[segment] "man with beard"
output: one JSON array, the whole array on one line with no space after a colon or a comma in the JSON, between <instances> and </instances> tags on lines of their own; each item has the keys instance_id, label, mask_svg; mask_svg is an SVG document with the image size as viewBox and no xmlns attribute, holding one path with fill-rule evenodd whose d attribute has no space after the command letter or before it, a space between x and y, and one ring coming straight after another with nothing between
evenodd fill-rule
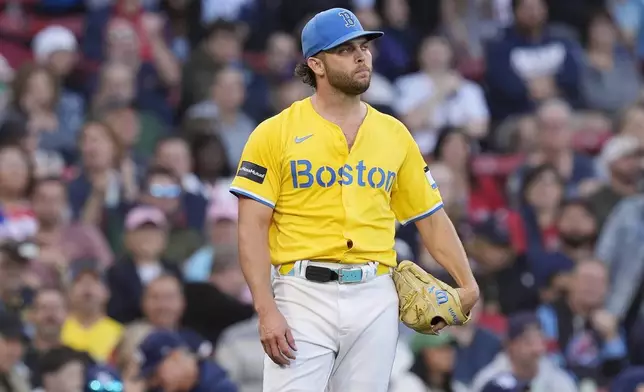
<instances>
[{"instance_id":1,"label":"man with beard","mask_svg":"<svg viewBox=\"0 0 644 392\"><path fill-rule=\"evenodd\" d=\"M38 291L35 296L31 310L31 314L33 322L34 334L27 349L24 359L24 363L30 369L31 384L34 389L42 386L42 375L39 366L42 355L48 351L62 346L61 335L62 327L67 315L67 308L64 295L61 291L51 288L46 288Z\"/></svg>"},{"instance_id":2,"label":"man with beard","mask_svg":"<svg viewBox=\"0 0 644 392\"><path fill-rule=\"evenodd\" d=\"M585 258L591 257L593 254L599 226L587 202L583 200L570 200L563 203L561 207L557 227L559 234L560 246L560 250L563 254L574 262L578 261Z\"/></svg>"},{"instance_id":3,"label":"man with beard","mask_svg":"<svg viewBox=\"0 0 644 392\"><path fill-rule=\"evenodd\" d=\"M578 262L572 274L567 293L564 297L550 304L542 305L537 312L544 334L548 343L549 353L554 361L574 375L579 382L598 385L604 387L627 365L627 345L621 333L618 319L607 311L603 306L608 288L608 275L605 267L600 261L589 259Z\"/></svg>"},{"instance_id":4,"label":"man with beard","mask_svg":"<svg viewBox=\"0 0 644 392\"><path fill-rule=\"evenodd\" d=\"M263 383L263 391L320 391L387 392L398 339L398 296L391 275L397 261L394 248L395 220L403 224L415 222L423 243L433 258L449 272L460 287L457 291L466 315L478 299L478 289L462 245L450 220L445 212L438 188L412 136L402 123L362 102L360 97L369 87L372 71L372 59L368 42L381 36L382 32L366 31L352 12L335 7L315 15L304 27L301 37L305 64L297 65L296 74L316 92L259 125L246 144L231 191L239 197L239 236L240 264L252 294L259 321L260 339L266 352ZM439 330L446 325L441 321L433 329ZM275 277L271 280L271 263Z\"/></svg>"},{"instance_id":5,"label":"man with beard","mask_svg":"<svg viewBox=\"0 0 644 392\"><path fill-rule=\"evenodd\" d=\"M632 136L624 135L613 137L602 149L600 157L600 161L608 173L608 183L603 186L595 193L588 198L589 205L597 219L600 228L616 204L625 197L634 195L638 192L642 173L641 160L641 147L638 139Z\"/></svg>"}]
</instances>

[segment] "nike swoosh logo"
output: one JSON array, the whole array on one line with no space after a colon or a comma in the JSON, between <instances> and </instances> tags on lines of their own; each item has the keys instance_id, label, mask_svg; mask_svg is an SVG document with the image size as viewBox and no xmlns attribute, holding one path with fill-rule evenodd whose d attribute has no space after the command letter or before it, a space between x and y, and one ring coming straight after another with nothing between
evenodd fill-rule
<instances>
[{"instance_id":1,"label":"nike swoosh logo","mask_svg":"<svg viewBox=\"0 0 644 392\"><path fill-rule=\"evenodd\" d=\"M300 137L296 137L295 139L295 143L299 144L313 136L313 134L311 134L306 136Z\"/></svg>"}]
</instances>

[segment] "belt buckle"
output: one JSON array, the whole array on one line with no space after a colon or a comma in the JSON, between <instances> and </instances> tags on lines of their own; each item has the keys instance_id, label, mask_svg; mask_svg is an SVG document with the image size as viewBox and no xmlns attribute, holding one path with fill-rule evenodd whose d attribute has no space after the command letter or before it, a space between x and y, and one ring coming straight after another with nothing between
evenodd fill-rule
<instances>
[{"instance_id":1,"label":"belt buckle","mask_svg":"<svg viewBox=\"0 0 644 392\"><path fill-rule=\"evenodd\" d=\"M362 282L363 272L362 268L358 267L347 267L338 269L338 282L341 284L349 284L358 283Z\"/></svg>"}]
</instances>

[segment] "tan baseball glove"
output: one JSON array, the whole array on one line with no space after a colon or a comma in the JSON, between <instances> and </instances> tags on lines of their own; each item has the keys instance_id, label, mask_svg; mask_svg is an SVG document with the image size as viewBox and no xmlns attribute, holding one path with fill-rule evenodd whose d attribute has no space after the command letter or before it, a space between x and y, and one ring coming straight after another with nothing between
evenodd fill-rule
<instances>
[{"instance_id":1,"label":"tan baseball glove","mask_svg":"<svg viewBox=\"0 0 644 392\"><path fill-rule=\"evenodd\" d=\"M399 298L399 306L400 320L408 327L420 333L427 334L437 334L434 328L438 322L443 321L448 325L463 325L469 321L470 316L463 313L459 296L455 289L433 276L411 261L406 260L399 263L393 273L393 278Z\"/></svg>"}]
</instances>

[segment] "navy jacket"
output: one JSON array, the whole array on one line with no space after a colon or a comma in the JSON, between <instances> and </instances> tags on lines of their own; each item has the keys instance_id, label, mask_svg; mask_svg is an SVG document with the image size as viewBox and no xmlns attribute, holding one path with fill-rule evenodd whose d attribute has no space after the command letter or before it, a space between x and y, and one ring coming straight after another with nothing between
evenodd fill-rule
<instances>
[{"instance_id":1,"label":"navy jacket","mask_svg":"<svg viewBox=\"0 0 644 392\"><path fill-rule=\"evenodd\" d=\"M121 323L126 324L139 319L142 317L141 302L143 291L143 284L140 278L134 263L129 257L121 260L109 268L107 272L106 280L111 293L107 308L108 316ZM181 279L181 273L177 267L166 262L162 261L163 266L166 272L174 275Z\"/></svg>"},{"instance_id":2,"label":"navy jacket","mask_svg":"<svg viewBox=\"0 0 644 392\"><path fill-rule=\"evenodd\" d=\"M575 106L579 101L578 85L579 81L579 56L580 50L571 42L561 39L552 37L545 33L539 39L532 41L519 34L515 27L508 27L498 40L491 42L486 49L487 64L485 77L488 88L488 99L493 119L501 120L510 115L525 113L533 110L535 105L530 97L525 81L538 76L553 76L557 86L562 96Z\"/></svg>"}]
</instances>

